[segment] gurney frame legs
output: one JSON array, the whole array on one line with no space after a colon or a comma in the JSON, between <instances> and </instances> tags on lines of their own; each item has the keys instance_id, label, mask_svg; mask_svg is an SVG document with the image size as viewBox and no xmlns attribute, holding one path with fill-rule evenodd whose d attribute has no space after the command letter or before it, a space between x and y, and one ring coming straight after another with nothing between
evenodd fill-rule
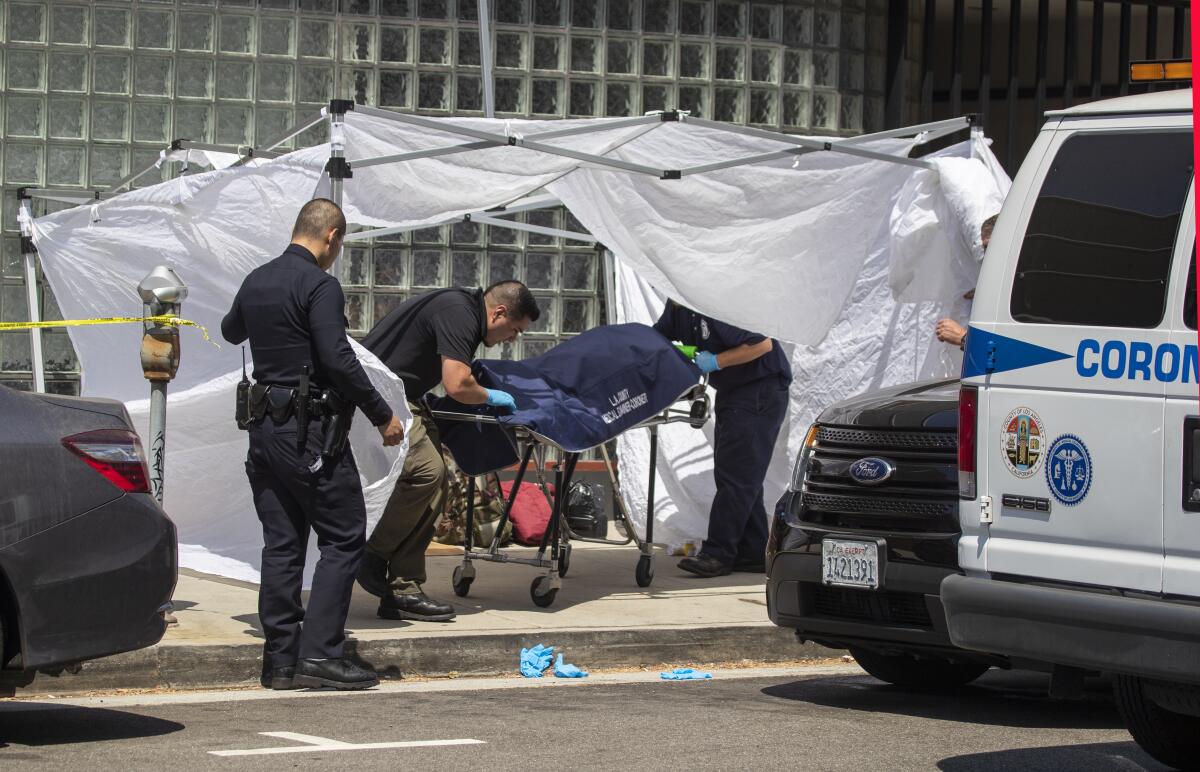
<instances>
[{"instance_id":1,"label":"gurney frame legs","mask_svg":"<svg viewBox=\"0 0 1200 772\"><path fill-rule=\"evenodd\" d=\"M552 604L561 585L561 576L566 573L570 550L569 544L563 544L564 507L565 497L578 462L579 453L567 453L564 462L555 465L556 492L552 498L548 495L543 474L544 462L544 450L536 443L529 443L524 448L521 462L491 543L485 551L476 551L473 538L475 497L475 477L469 476L467 488L467 507L463 562L455 568L452 579L454 590L458 597L466 597L477 573L471 562L478 560L523 564L546 569L546 573L535 578L530 589L531 599L538 607L547 607ZM512 557L499 551L504 528L508 524L513 506L530 464L536 455L538 484L551 502L552 514L535 558ZM551 555L546 557L547 547Z\"/></svg>"}]
</instances>

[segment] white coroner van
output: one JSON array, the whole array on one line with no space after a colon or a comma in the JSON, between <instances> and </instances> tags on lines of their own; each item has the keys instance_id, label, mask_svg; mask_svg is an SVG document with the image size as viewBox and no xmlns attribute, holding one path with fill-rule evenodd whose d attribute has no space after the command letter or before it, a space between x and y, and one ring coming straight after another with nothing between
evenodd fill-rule
<instances>
[{"instance_id":1,"label":"white coroner van","mask_svg":"<svg viewBox=\"0 0 1200 772\"><path fill-rule=\"evenodd\" d=\"M1019 171L995 228L978 282L963 369L959 419L960 563L966 575L948 577L941 586L951 640L959 647L1059 663L1066 672L1100 671L1113 674L1118 706L1137 742L1160 761L1182 767L1200 763L1200 445L1191 90L1173 90L1092 103L1046 115L1048 120Z\"/></svg>"}]
</instances>

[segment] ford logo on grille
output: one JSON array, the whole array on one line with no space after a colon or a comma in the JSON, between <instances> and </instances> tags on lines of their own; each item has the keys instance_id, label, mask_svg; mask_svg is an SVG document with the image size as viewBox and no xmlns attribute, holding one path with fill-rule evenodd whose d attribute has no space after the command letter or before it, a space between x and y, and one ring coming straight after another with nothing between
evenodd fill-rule
<instances>
[{"instance_id":1,"label":"ford logo on grille","mask_svg":"<svg viewBox=\"0 0 1200 772\"><path fill-rule=\"evenodd\" d=\"M891 477L895 471L894 465L885 459L877 457L866 457L858 460L851 464L848 471L850 477L858 483L866 485L875 485L883 483Z\"/></svg>"}]
</instances>

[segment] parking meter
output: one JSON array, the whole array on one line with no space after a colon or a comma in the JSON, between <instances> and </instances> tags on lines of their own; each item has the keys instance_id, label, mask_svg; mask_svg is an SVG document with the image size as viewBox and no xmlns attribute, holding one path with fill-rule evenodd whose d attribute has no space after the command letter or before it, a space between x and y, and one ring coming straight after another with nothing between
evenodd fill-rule
<instances>
[{"instance_id":1,"label":"parking meter","mask_svg":"<svg viewBox=\"0 0 1200 772\"><path fill-rule=\"evenodd\" d=\"M169 381L177 374L180 358L179 327L152 322L145 322L141 351L141 362L145 378L151 381ZM138 284L138 293L143 303L143 317L180 316L181 305L188 293L187 287L176 273L168 266L157 266Z\"/></svg>"},{"instance_id":2,"label":"parking meter","mask_svg":"<svg viewBox=\"0 0 1200 772\"><path fill-rule=\"evenodd\" d=\"M157 501L162 505L165 468L165 431L167 386L177 372L180 360L179 327L146 320L140 353L144 376L151 382L150 437L150 473L152 492ZM182 301L187 297L187 287L176 273L169 267L157 266L138 284L138 293L143 302L143 318L165 316L180 317Z\"/></svg>"}]
</instances>

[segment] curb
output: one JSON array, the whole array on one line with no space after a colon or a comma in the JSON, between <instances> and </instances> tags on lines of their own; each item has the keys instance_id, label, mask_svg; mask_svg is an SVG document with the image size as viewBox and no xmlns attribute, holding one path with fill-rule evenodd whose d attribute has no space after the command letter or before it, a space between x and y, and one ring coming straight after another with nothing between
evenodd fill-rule
<instances>
[{"instance_id":1,"label":"curb","mask_svg":"<svg viewBox=\"0 0 1200 772\"><path fill-rule=\"evenodd\" d=\"M797 644L793 631L769 625L686 628L628 628L403 638L348 641L346 653L374 666L385 679L399 679L405 676L475 676L515 674L520 649L543 642L565 652L570 661L586 669L629 667L660 667L668 664L736 662L742 660L770 663L839 656L841 652L811 643ZM39 674L31 684L15 691L17 696L139 689L194 689L255 686L261 669L261 643L162 645L83 663L80 672L56 677Z\"/></svg>"}]
</instances>

